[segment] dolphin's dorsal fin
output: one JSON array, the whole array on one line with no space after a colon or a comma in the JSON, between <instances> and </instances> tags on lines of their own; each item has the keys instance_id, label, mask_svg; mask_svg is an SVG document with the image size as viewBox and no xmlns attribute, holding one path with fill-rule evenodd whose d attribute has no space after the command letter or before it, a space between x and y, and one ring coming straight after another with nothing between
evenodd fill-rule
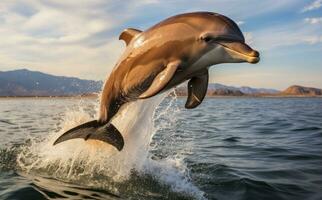
<instances>
[{"instance_id":1,"label":"dolphin's dorsal fin","mask_svg":"<svg viewBox=\"0 0 322 200\"><path fill-rule=\"evenodd\" d=\"M188 83L188 95L187 100L185 106L187 109L191 109L197 107L203 100L207 92L209 76L208 70L206 70L206 71L198 76L196 76L190 79L190 80Z\"/></svg>"},{"instance_id":2,"label":"dolphin's dorsal fin","mask_svg":"<svg viewBox=\"0 0 322 200\"><path fill-rule=\"evenodd\" d=\"M181 63L181 61L179 60L178 60L168 63L164 70L159 73L158 74L154 79L152 83L146 91L139 96L140 99L148 98L153 96L157 94L163 90L166 86L169 81L171 80L177 69Z\"/></svg>"},{"instance_id":3,"label":"dolphin's dorsal fin","mask_svg":"<svg viewBox=\"0 0 322 200\"><path fill-rule=\"evenodd\" d=\"M133 38L134 37L142 32L143 31L141 31L137 29L132 28L128 28L126 29L120 34L119 39L120 40L126 41L125 42L127 46Z\"/></svg>"}]
</instances>

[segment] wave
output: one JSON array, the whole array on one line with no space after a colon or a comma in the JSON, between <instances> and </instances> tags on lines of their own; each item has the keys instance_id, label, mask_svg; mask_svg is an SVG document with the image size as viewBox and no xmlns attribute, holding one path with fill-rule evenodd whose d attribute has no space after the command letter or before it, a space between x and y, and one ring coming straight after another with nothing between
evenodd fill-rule
<instances>
[{"instance_id":1,"label":"wave","mask_svg":"<svg viewBox=\"0 0 322 200\"><path fill-rule=\"evenodd\" d=\"M125 197L129 194L134 194L146 196L148 198L154 195L165 195L172 196L203 199L205 193L191 182L190 173L184 160L184 155L179 152L172 155L168 155L164 157L158 157L153 154L154 150L162 146L162 141L154 140L151 146L151 141L158 129L169 128L174 121L179 109L172 105L176 100L175 96L166 100L167 106L165 110L156 112L156 107L164 100L165 95L161 95L147 100L140 100L135 102L129 103L122 108L118 115L113 118L112 123L119 129L123 136L125 141L125 145L123 150L119 152L113 147L105 143L98 141L86 141L79 139L70 140L55 146L52 145L56 138L69 129L79 124L90 120L92 116L80 103L78 108L67 111L64 117L54 130L60 130L52 132L40 138L32 138L25 144L19 147L19 152L12 156L15 161L15 168L22 174L38 178L49 177L52 179L83 186L108 191L115 195ZM154 127L154 121L162 121L159 127ZM165 139L171 141L171 133ZM94 109L98 110L98 106Z\"/></svg>"}]
</instances>

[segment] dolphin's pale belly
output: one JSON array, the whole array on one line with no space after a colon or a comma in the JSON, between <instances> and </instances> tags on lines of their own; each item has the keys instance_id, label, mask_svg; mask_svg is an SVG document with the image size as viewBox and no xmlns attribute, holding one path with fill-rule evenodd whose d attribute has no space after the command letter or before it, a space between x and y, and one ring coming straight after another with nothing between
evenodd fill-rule
<instances>
[{"instance_id":1,"label":"dolphin's pale belly","mask_svg":"<svg viewBox=\"0 0 322 200\"><path fill-rule=\"evenodd\" d=\"M177 71L173 78L172 79L167 85L165 89L163 91L169 90L170 89L192 78L201 74L207 67L205 66L209 66L209 61L211 56L212 57L213 52L210 52L203 56L191 65L189 66L185 69L181 71Z\"/></svg>"}]
</instances>

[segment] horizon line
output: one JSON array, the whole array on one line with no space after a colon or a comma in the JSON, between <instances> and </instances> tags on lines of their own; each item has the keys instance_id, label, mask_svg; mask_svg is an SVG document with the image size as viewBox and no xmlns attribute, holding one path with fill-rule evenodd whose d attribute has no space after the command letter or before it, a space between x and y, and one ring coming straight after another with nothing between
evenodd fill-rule
<instances>
[{"instance_id":1,"label":"horizon line","mask_svg":"<svg viewBox=\"0 0 322 200\"><path fill-rule=\"evenodd\" d=\"M53 73L36 70L32 70L25 67L21 67L23 68L18 68L10 70L4 71L0 71L0 73L3 72L24 71L23 70L32 72L36 72L45 74L53 76L63 77L70 78L75 78L83 80L101 82L105 82L105 80L101 79L95 79L97 80L83 78L71 75L65 75L67 74L62 75L54 74ZM322 88L315 86L305 86L298 84L291 84L287 87L284 89L278 89L270 87L264 87L245 85L233 85L227 84L220 82L215 82L209 81L209 84L218 84L223 85L227 87L237 87L235 88L247 87L257 89L270 89L280 91L286 90L288 88L294 86L298 86L302 87L311 88L322 89ZM179 85L181 85L180 83Z\"/></svg>"}]
</instances>

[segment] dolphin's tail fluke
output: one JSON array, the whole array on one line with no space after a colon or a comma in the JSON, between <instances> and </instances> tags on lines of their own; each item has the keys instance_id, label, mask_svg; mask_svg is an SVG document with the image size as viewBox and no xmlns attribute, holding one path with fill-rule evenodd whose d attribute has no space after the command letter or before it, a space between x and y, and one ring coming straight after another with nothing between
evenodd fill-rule
<instances>
[{"instance_id":1,"label":"dolphin's tail fluke","mask_svg":"<svg viewBox=\"0 0 322 200\"><path fill-rule=\"evenodd\" d=\"M123 149L124 144L124 140L121 134L114 125L110 123L104 124L99 123L97 120L93 120L80 125L69 130L63 134L55 141L53 145L66 141L71 139L82 138L86 141L87 140L97 140L105 142L112 145L120 151Z\"/></svg>"}]
</instances>

